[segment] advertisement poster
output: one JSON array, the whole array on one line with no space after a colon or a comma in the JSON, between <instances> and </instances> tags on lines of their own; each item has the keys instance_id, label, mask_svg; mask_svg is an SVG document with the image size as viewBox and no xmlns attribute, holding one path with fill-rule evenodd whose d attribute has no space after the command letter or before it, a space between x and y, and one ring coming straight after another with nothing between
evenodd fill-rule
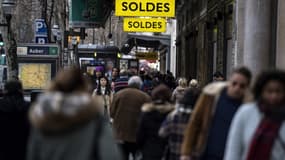
<instances>
[{"instance_id":1,"label":"advertisement poster","mask_svg":"<svg viewBox=\"0 0 285 160\"><path fill-rule=\"evenodd\" d=\"M50 81L51 81L51 64L47 63L20 63L19 66L19 77L23 84L23 88L26 89L45 89Z\"/></svg>"},{"instance_id":2,"label":"advertisement poster","mask_svg":"<svg viewBox=\"0 0 285 160\"><path fill-rule=\"evenodd\" d=\"M120 62L120 70L126 70L127 72L128 68L128 60L121 59Z\"/></svg>"}]
</instances>

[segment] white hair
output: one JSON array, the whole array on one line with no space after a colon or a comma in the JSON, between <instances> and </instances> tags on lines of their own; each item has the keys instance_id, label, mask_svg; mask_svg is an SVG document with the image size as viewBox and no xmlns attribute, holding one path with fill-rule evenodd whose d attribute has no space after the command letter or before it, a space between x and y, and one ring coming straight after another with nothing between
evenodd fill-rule
<instances>
[{"instance_id":1,"label":"white hair","mask_svg":"<svg viewBox=\"0 0 285 160\"><path fill-rule=\"evenodd\" d=\"M143 83L140 77L138 76L133 76L129 79L128 84L129 85L127 86L136 88L140 89L143 84Z\"/></svg>"}]
</instances>

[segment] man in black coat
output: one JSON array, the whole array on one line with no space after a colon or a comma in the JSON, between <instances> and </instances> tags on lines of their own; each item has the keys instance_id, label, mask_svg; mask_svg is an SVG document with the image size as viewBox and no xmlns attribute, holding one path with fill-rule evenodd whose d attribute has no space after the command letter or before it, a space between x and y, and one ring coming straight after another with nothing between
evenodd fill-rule
<instances>
[{"instance_id":1,"label":"man in black coat","mask_svg":"<svg viewBox=\"0 0 285 160\"><path fill-rule=\"evenodd\" d=\"M0 129L1 127L0 136L0 159L7 160L25 160L26 154L27 138L28 140L29 128L28 115L29 103L24 100L22 85L19 81L10 81L5 84L4 89L4 97L0 101Z\"/></svg>"}]
</instances>

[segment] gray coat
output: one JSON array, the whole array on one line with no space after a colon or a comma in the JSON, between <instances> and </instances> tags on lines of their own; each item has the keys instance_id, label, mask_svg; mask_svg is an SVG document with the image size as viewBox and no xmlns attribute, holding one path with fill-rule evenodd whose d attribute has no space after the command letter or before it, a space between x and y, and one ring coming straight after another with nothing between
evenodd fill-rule
<instances>
[{"instance_id":1,"label":"gray coat","mask_svg":"<svg viewBox=\"0 0 285 160\"><path fill-rule=\"evenodd\" d=\"M30 118L33 128L30 138L28 148L28 160L95 160L94 155L98 156L100 160L120 160L120 154L113 138L109 124L104 121L99 121L97 101L92 101L90 96L84 94L78 95L63 95L59 93L47 93L42 95L30 111Z\"/></svg>"}]
</instances>

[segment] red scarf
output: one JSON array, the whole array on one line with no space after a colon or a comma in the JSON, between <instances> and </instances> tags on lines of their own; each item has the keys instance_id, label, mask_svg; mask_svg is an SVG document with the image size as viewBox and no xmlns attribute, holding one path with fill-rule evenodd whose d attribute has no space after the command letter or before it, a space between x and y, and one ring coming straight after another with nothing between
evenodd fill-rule
<instances>
[{"instance_id":1,"label":"red scarf","mask_svg":"<svg viewBox=\"0 0 285 160\"><path fill-rule=\"evenodd\" d=\"M271 158L271 152L275 141L278 136L281 123L276 123L276 121L273 121L267 118L264 118L261 122L255 133L251 143L249 152L247 158L247 160L270 160Z\"/></svg>"},{"instance_id":2,"label":"red scarf","mask_svg":"<svg viewBox=\"0 0 285 160\"><path fill-rule=\"evenodd\" d=\"M247 156L247 160L270 160L271 158L272 149L275 141L278 136L280 127L281 127L282 121L277 121L267 117L267 115L261 122L255 133L250 146L249 152Z\"/></svg>"}]
</instances>

